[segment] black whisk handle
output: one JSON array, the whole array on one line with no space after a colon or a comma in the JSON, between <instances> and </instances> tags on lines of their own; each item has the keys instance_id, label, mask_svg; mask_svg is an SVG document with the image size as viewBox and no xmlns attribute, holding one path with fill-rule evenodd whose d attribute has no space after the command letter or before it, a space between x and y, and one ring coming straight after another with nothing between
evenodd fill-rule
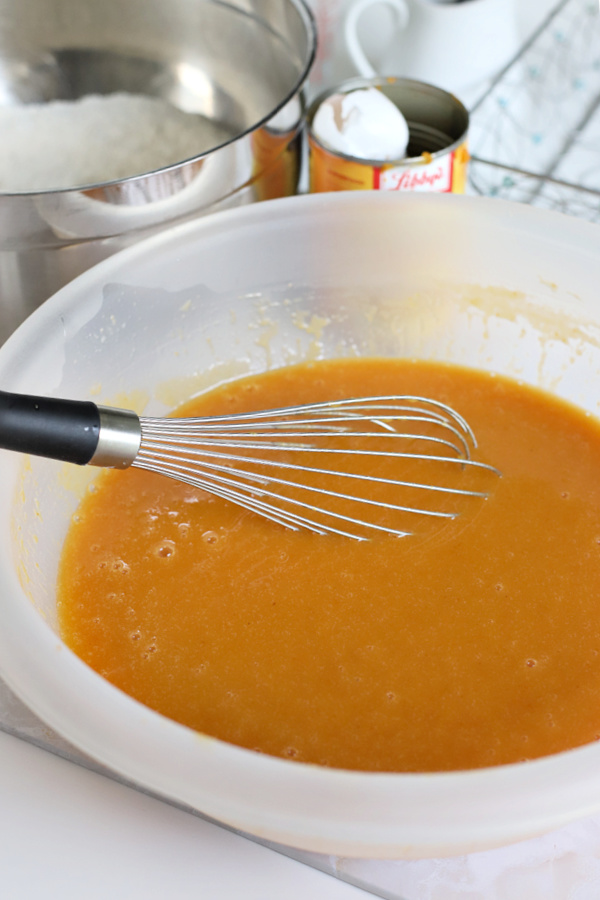
<instances>
[{"instance_id":1,"label":"black whisk handle","mask_svg":"<svg viewBox=\"0 0 600 900\"><path fill-rule=\"evenodd\" d=\"M83 465L89 463L97 448L100 432L100 411L92 401L77 401L17 394L0 391L0 444L1 448Z\"/></svg>"}]
</instances>

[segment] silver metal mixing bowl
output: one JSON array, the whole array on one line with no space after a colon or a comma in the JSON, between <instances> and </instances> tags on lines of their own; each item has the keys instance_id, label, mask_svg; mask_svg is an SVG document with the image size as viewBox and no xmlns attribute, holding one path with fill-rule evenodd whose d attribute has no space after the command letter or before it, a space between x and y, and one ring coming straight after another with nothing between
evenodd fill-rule
<instances>
[{"instance_id":1,"label":"silver metal mixing bowl","mask_svg":"<svg viewBox=\"0 0 600 900\"><path fill-rule=\"evenodd\" d=\"M303 86L313 61L316 43L314 21L303 0L0 0L0 104L20 104L119 92L159 96L185 111L200 114L226 131L226 139L210 151L152 172L100 185L73 185L73 189L30 193L0 193L0 344L39 303L93 264L168 224L221 208L295 193L298 185L304 105Z\"/></svg>"}]
</instances>

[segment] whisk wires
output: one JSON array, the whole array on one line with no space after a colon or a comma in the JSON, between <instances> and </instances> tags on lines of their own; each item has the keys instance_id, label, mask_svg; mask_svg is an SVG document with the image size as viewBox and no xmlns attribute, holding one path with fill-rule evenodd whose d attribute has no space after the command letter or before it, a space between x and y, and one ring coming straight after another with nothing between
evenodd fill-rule
<instances>
[{"instance_id":1,"label":"whisk wires","mask_svg":"<svg viewBox=\"0 0 600 900\"><path fill-rule=\"evenodd\" d=\"M420 516L438 520L455 518L460 512L447 499L486 498L489 490L462 486L465 471L499 475L496 468L471 457L478 443L466 420L450 407L427 397L393 395L334 401L224 416L162 419L140 418L142 442L134 466L172 477L250 510L287 528L365 540L378 531L404 537L416 530L406 522ZM453 468L457 477L446 477Z\"/></svg>"}]
</instances>

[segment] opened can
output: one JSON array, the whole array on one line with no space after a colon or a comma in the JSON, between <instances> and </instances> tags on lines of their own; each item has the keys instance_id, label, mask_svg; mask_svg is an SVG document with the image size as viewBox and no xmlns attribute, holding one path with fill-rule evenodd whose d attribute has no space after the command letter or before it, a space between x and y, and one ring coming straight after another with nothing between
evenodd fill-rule
<instances>
[{"instance_id":1,"label":"opened can","mask_svg":"<svg viewBox=\"0 0 600 900\"><path fill-rule=\"evenodd\" d=\"M307 121L309 156L309 191L322 192L346 190L370 190L423 191L465 193L467 179L469 114L463 104L453 95L433 85L404 78L382 77L347 81L339 87L330 89L315 98L308 112ZM366 88L377 88L396 106L405 118L409 131L409 141L405 157L397 160L361 159L337 151L320 142L314 133L312 124L317 111L322 103L335 94L344 94Z\"/></svg>"}]
</instances>

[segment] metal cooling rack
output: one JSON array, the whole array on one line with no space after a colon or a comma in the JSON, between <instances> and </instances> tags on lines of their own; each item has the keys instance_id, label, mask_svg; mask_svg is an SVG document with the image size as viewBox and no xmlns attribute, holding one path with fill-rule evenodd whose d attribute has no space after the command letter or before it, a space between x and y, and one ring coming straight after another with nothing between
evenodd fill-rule
<instances>
[{"instance_id":1,"label":"metal cooling rack","mask_svg":"<svg viewBox=\"0 0 600 900\"><path fill-rule=\"evenodd\" d=\"M471 110L470 146L472 157L469 178L469 193L508 199L554 209L592 221L600 221L600 13L598 0L561 0L519 52L518 56L501 72Z\"/></svg>"}]
</instances>

